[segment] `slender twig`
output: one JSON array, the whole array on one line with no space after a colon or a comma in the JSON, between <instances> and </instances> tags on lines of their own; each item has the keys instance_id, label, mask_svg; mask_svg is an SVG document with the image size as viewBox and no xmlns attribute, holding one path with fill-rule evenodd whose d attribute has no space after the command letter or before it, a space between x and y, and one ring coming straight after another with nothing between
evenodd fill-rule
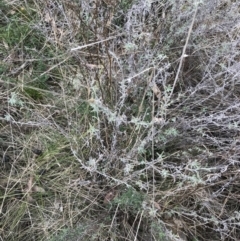
<instances>
[{"instance_id":1,"label":"slender twig","mask_svg":"<svg viewBox=\"0 0 240 241\"><path fill-rule=\"evenodd\" d=\"M88 44L76 47L77 48L72 48L71 51L75 51L78 50L91 46L104 42L105 42L112 39L116 38L116 36L112 37L102 40Z\"/></svg>"},{"instance_id":2,"label":"slender twig","mask_svg":"<svg viewBox=\"0 0 240 241\"><path fill-rule=\"evenodd\" d=\"M197 6L192 20L192 22L189 29L185 44L183 49L182 54L180 58L180 62L178 68L175 78L170 94L168 98L170 100L172 95L175 88L175 86L179 77L180 72L182 67L183 61L183 60L186 56L186 50L189 40L192 30L193 26L196 16L198 8L198 4Z\"/></svg>"}]
</instances>

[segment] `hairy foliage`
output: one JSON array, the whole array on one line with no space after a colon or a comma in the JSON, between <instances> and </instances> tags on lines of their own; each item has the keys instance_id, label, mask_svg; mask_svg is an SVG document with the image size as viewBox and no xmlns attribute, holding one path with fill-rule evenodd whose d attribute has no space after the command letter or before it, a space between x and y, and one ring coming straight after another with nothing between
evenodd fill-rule
<instances>
[{"instance_id":1,"label":"hairy foliage","mask_svg":"<svg viewBox=\"0 0 240 241\"><path fill-rule=\"evenodd\" d=\"M0 86L1 90L0 107L0 147L1 167L0 190L1 197L0 214L0 236L2 240L164 240L240 240L238 195L239 171L239 51L239 17L240 5L237 1L213 0L172 1L128 0L68 1L64 0L48 1L1 1L0 42L0 51L2 59L0 70Z\"/></svg>"}]
</instances>

